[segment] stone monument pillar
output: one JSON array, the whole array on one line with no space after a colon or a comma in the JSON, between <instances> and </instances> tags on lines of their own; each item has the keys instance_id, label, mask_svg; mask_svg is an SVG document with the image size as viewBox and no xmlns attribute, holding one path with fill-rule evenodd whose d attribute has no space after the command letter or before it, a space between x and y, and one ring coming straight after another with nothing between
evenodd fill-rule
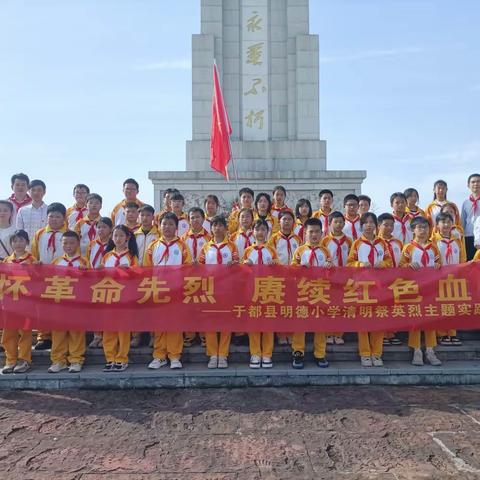
<instances>
[{"instance_id":1,"label":"stone monument pillar","mask_svg":"<svg viewBox=\"0 0 480 480\"><path fill-rule=\"evenodd\" d=\"M361 184L366 176L366 171L338 171L326 170L326 142L319 137L319 37L309 33L309 0L201 0L201 33L192 36L192 99L193 103L192 140L187 142L186 172L149 172L155 191L155 207L160 207L164 189L174 186L183 192L188 206L201 205L206 194L215 193L220 197L223 207L228 210L237 193L232 168L229 183L219 174L209 169L212 89L212 63L216 60L226 104L233 130L232 151L238 174L239 186L249 186L256 192L265 191L270 193L274 185L284 185L288 191L287 204L294 208L297 198L310 198L315 209L318 204L318 191L323 188L333 189L338 201L347 193L360 193Z\"/></svg>"}]
</instances>

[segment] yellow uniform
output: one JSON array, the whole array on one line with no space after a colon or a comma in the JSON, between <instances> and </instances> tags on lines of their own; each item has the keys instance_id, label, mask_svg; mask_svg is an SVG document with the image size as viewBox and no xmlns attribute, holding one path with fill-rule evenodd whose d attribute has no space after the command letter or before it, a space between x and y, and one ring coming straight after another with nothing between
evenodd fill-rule
<instances>
[{"instance_id":1,"label":"yellow uniform","mask_svg":"<svg viewBox=\"0 0 480 480\"><path fill-rule=\"evenodd\" d=\"M303 244L304 241L304 224L301 219L297 218L295 222L294 228L294 232L301 240ZM323 228L323 223L322 226Z\"/></svg>"},{"instance_id":2,"label":"yellow uniform","mask_svg":"<svg viewBox=\"0 0 480 480\"><path fill-rule=\"evenodd\" d=\"M333 233L329 233L326 237L322 239L321 244L324 247L329 251L331 260L334 265L339 267L346 266L347 264L349 254L352 244L352 240L344 234L337 236L333 235Z\"/></svg>"},{"instance_id":3,"label":"yellow uniform","mask_svg":"<svg viewBox=\"0 0 480 480\"><path fill-rule=\"evenodd\" d=\"M76 204L75 205L67 209L66 214L66 218L68 229L73 230L76 224L81 220L87 216L87 206L81 207Z\"/></svg>"},{"instance_id":4,"label":"yellow uniform","mask_svg":"<svg viewBox=\"0 0 480 480\"><path fill-rule=\"evenodd\" d=\"M190 253L191 258L193 263L197 263L199 259L201 251L204 245L211 239L211 236L203 226L201 231L196 233L191 229L183 235L182 240L186 245Z\"/></svg>"},{"instance_id":5,"label":"yellow uniform","mask_svg":"<svg viewBox=\"0 0 480 480\"><path fill-rule=\"evenodd\" d=\"M392 234L393 237L398 239L404 244L409 243L413 238L413 234L410 223L411 223L412 219L410 215L406 213L402 218L392 213L394 220L394 228Z\"/></svg>"},{"instance_id":6,"label":"yellow uniform","mask_svg":"<svg viewBox=\"0 0 480 480\"><path fill-rule=\"evenodd\" d=\"M82 255L86 257L86 251L89 244L96 238L97 234L97 224L101 217L99 215L94 219L92 219L87 215L79 221L76 224L73 230L80 236L80 250Z\"/></svg>"},{"instance_id":7,"label":"yellow uniform","mask_svg":"<svg viewBox=\"0 0 480 480\"><path fill-rule=\"evenodd\" d=\"M392 263L392 267L397 268L400 263L401 255L403 248L403 243L398 239L393 237L387 240L385 237L380 236L384 241L388 248L390 255Z\"/></svg>"},{"instance_id":8,"label":"yellow uniform","mask_svg":"<svg viewBox=\"0 0 480 480\"><path fill-rule=\"evenodd\" d=\"M360 238L362 234L362 230L360 222L360 216L357 215L355 218L351 219L345 215L345 225L343 229L343 233L353 242L359 238Z\"/></svg>"},{"instance_id":9,"label":"yellow uniform","mask_svg":"<svg viewBox=\"0 0 480 480\"><path fill-rule=\"evenodd\" d=\"M245 231L241 228L234 233L230 235L230 240L235 243L237 247L238 253L239 258L242 258L245 250L256 242L253 234L253 230Z\"/></svg>"},{"instance_id":10,"label":"yellow uniform","mask_svg":"<svg viewBox=\"0 0 480 480\"><path fill-rule=\"evenodd\" d=\"M425 211L426 217L429 221L432 226L436 226L436 218L440 212L442 207L447 204L451 205L455 211L454 220L454 224L460 226L461 224L460 212L456 204L447 200L442 202L435 199L426 207Z\"/></svg>"},{"instance_id":11,"label":"yellow uniform","mask_svg":"<svg viewBox=\"0 0 480 480\"><path fill-rule=\"evenodd\" d=\"M300 237L293 233L289 235L286 235L279 231L270 238L268 244L276 251L280 265L290 265L293 259L293 254L296 250L302 243Z\"/></svg>"},{"instance_id":12,"label":"yellow uniform","mask_svg":"<svg viewBox=\"0 0 480 480\"><path fill-rule=\"evenodd\" d=\"M212 217L205 216L205 219L203 223L203 227L209 235L210 233L211 235L211 227Z\"/></svg>"},{"instance_id":13,"label":"yellow uniform","mask_svg":"<svg viewBox=\"0 0 480 480\"><path fill-rule=\"evenodd\" d=\"M182 212L182 213L178 218L178 225L176 235L180 238L184 235L189 231L190 227L188 216L187 214Z\"/></svg>"},{"instance_id":14,"label":"yellow uniform","mask_svg":"<svg viewBox=\"0 0 480 480\"><path fill-rule=\"evenodd\" d=\"M406 207L406 213L411 217L409 218L413 219L419 216L426 218L427 218L426 213L425 211L418 207L417 206L415 210L413 210L408 207Z\"/></svg>"},{"instance_id":15,"label":"yellow uniform","mask_svg":"<svg viewBox=\"0 0 480 480\"><path fill-rule=\"evenodd\" d=\"M330 231L329 226L329 216L332 211L326 212L321 208L320 209L314 212L313 213L312 217L320 219L322 224L322 230L323 236L327 236Z\"/></svg>"},{"instance_id":16,"label":"yellow uniform","mask_svg":"<svg viewBox=\"0 0 480 480\"><path fill-rule=\"evenodd\" d=\"M147 247L154 241L160 237L160 232L156 226L152 226L149 230L146 230L142 227L137 228L134 233L138 249L138 253L139 265L144 265L144 258Z\"/></svg>"},{"instance_id":17,"label":"yellow uniform","mask_svg":"<svg viewBox=\"0 0 480 480\"><path fill-rule=\"evenodd\" d=\"M89 262L91 268L95 269L100 267L109 242L103 243L97 238L89 243L87 247L85 257Z\"/></svg>"},{"instance_id":18,"label":"yellow uniform","mask_svg":"<svg viewBox=\"0 0 480 480\"><path fill-rule=\"evenodd\" d=\"M262 218L267 222L269 228L267 238L268 239L274 234L279 231L280 228L278 218L274 217L270 212L266 217ZM258 213L259 212L255 212L254 215L254 222L260 219L261 218Z\"/></svg>"},{"instance_id":19,"label":"yellow uniform","mask_svg":"<svg viewBox=\"0 0 480 480\"><path fill-rule=\"evenodd\" d=\"M240 211L239 207L234 209L233 208L228 218L228 230L229 234L232 234L236 232L239 228L239 217Z\"/></svg>"},{"instance_id":20,"label":"yellow uniform","mask_svg":"<svg viewBox=\"0 0 480 480\"><path fill-rule=\"evenodd\" d=\"M145 203L137 199L131 202L124 199L116 205L113 209L111 213L111 219L114 226L118 225L125 224L126 219L125 214L125 207L127 203L136 203L140 209Z\"/></svg>"},{"instance_id":21,"label":"yellow uniform","mask_svg":"<svg viewBox=\"0 0 480 480\"><path fill-rule=\"evenodd\" d=\"M281 207L277 207L274 205L272 205L271 210L271 215L279 219L280 213L285 212L289 212L293 214L294 214L293 210L286 205L285 205Z\"/></svg>"}]
</instances>

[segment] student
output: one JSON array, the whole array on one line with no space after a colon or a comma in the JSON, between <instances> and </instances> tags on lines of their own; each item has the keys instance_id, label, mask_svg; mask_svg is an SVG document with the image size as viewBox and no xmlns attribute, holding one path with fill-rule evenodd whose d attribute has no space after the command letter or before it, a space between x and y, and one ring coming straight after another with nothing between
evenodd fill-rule
<instances>
[{"instance_id":1,"label":"student","mask_svg":"<svg viewBox=\"0 0 480 480\"><path fill-rule=\"evenodd\" d=\"M396 268L399 266L403 247L403 244L400 240L393 237L393 233L395 222L393 215L389 213L383 213L378 217L379 231L379 237L383 239L387 245L392 263L392 267ZM402 344L402 341L397 337L396 332L388 331L384 333L383 346L398 346Z\"/></svg>"},{"instance_id":2,"label":"student","mask_svg":"<svg viewBox=\"0 0 480 480\"><path fill-rule=\"evenodd\" d=\"M329 251L330 257L334 266L341 267L346 266L352 242L343 232L345 225L345 219L343 213L336 211L329 214L329 234L322 239L321 245ZM343 333L341 332L335 332L327 334L326 344L335 344L340 345L344 344Z\"/></svg>"},{"instance_id":3,"label":"student","mask_svg":"<svg viewBox=\"0 0 480 480\"><path fill-rule=\"evenodd\" d=\"M287 194L285 187L279 185L274 188L272 193L273 203L271 209L271 214L278 219L281 212L288 211L292 212L292 210L287 206L285 202Z\"/></svg>"},{"instance_id":4,"label":"student","mask_svg":"<svg viewBox=\"0 0 480 480\"><path fill-rule=\"evenodd\" d=\"M2 370L2 374L21 373L25 373L31 368L32 358L31 352L32 342L32 334L31 330L4 329L2 335L2 345L5 351L5 365ZM23 230L16 230L10 238L10 243L13 253L3 260L3 263L25 265L34 264L36 261L32 254L27 251L29 240L28 233Z\"/></svg>"},{"instance_id":5,"label":"student","mask_svg":"<svg viewBox=\"0 0 480 480\"><path fill-rule=\"evenodd\" d=\"M16 230L25 230L30 238L33 238L36 232L47 225L47 209L48 207L43 200L46 193L46 186L44 182L40 180L32 180L29 185L29 193L32 200L30 204L20 208L17 213L16 220Z\"/></svg>"},{"instance_id":6,"label":"student","mask_svg":"<svg viewBox=\"0 0 480 480\"><path fill-rule=\"evenodd\" d=\"M204 227L205 223L205 213L200 207L193 207L188 211L188 216L190 228L181 238L183 242L187 245L192 261L194 264L198 263L203 246L211 239L211 236Z\"/></svg>"},{"instance_id":7,"label":"student","mask_svg":"<svg viewBox=\"0 0 480 480\"><path fill-rule=\"evenodd\" d=\"M410 217L412 219L418 216L426 217L426 213L422 209L418 207L419 195L418 191L414 188L407 188L404 192L406 199L407 206L406 208L406 212Z\"/></svg>"},{"instance_id":8,"label":"student","mask_svg":"<svg viewBox=\"0 0 480 480\"><path fill-rule=\"evenodd\" d=\"M245 250L252 245L255 241L253 233L254 213L252 209L248 208L242 208L239 213L238 219L239 221L239 226L238 230L234 233L230 235L230 239L234 242L237 248L238 252L239 258L242 258Z\"/></svg>"},{"instance_id":9,"label":"student","mask_svg":"<svg viewBox=\"0 0 480 480\"><path fill-rule=\"evenodd\" d=\"M239 207L233 208L229 216L228 221L228 229L230 234L234 233L239 229L238 217L241 210L246 208L249 209L254 209L254 191L248 187L244 187L239 190Z\"/></svg>"},{"instance_id":10,"label":"student","mask_svg":"<svg viewBox=\"0 0 480 480\"><path fill-rule=\"evenodd\" d=\"M86 341L85 331L77 331L67 330L61 331L53 330L51 334L52 343L50 356L51 360L51 365L48 369L48 373L57 373L67 369L71 373L78 373L82 370L85 359ZM52 264L58 266L85 269L89 267L88 261L80 255L80 237L75 231L66 231L62 236L62 243L63 255L54 259Z\"/></svg>"},{"instance_id":11,"label":"student","mask_svg":"<svg viewBox=\"0 0 480 480\"><path fill-rule=\"evenodd\" d=\"M227 231L227 222L223 216L217 216L212 219L212 237L202 248L198 263L209 265L231 265L239 262L237 246L228 238ZM230 342L231 338L231 332L209 332L205 333L206 343L206 353L209 358L207 367L211 369L216 368L227 368Z\"/></svg>"},{"instance_id":12,"label":"student","mask_svg":"<svg viewBox=\"0 0 480 480\"><path fill-rule=\"evenodd\" d=\"M28 193L29 185L30 184L29 177L23 173L14 174L11 178L11 187L13 192L7 200L13 205L12 214L12 219L11 223L16 226L16 216L19 209L25 206L30 204L32 200Z\"/></svg>"},{"instance_id":13,"label":"student","mask_svg":"<svg viewBox=\"0 0 480 480\"><path fill-rule=\"evenodd\" d=\"M359 201L358 197L354 194L349 194L344 197L343 201L345 224L344 233L352 242L358 239L361 235L361 230L360 217L358 214L359 205Z\"/></svg>"},{"instance_id":14,"label":"student","mask_svg":"<svg viewBox=\"0 0 480 480\"><path fill-rule=\"evenodd\" d=\"M403 249L400 263L400 267L409 267L415 270L423 268L435 268L437 269L441 267L441 260L440 253L435 245L429 241L430 222L424 217L418 217L413 219L411 225L414 237L412 241L405 245ZM408 343L410 347L414 349L412 365L421 366L424 364L423 355L421 348L421 330L409 331L409 338ZM439 366L443 363L435 356L434 348L437 343L435 330L424 331L425 338L426 352L425 356L427 361L433 366Z\"/></svg>"},{"instance_id":15,"label":"student","mask_svg":"<svg viewBox=\"0 0 480 480\"><path fill-rule=\"evenodd\" d=\"M88 195L90 194L90 190L88 186L84 184L76 184L73 190L73 194L75 201L74 205L68 208L66 214L67 221L67 225L69 229L73 230L75 226L87 213L87 208L86 204Z\"/></svg>"},{"instance_id":16,"label":"student","mask_svg":"<svg viewBox=\"0 0 480 480\"><path fill-rule=\"evenodd\" d=\"M452 235L452 229L454 225L454 220L453 216L447 213L440 213L436 218L436 233L432 236L432 241L439 251L442 265L454 265L466 262L466 252L464 243L461 239L457 238ZM436 336L440 337L440 344L447 346L461 346L461 340L457 337L455 328L447 331L438 331Z\"/></svg>"},{"instance_id":17,"label":"student","mask_svg":"<svg viewBox=\"0 0 480 480\"><path fill-rule=\"evenodd\" d=\"M116 268L114 267L129 268L134 267L138 265L138 250L134 236L126 225L118 225L113 228L112 235L107 247L107 251L102 260L102 266L106 268ZM117 372L126 370L129 364L130 336L130 332L103 331L103 341L102 339L104 354L106 359L106 363L103 369L104 372Z\"/></svg>"},{"instance_id":18,"label":"student","mask_svg":"<svg viewBox=\"0 0 480 480\"><path fill-rule=\"evenodd\" d=\"M321 220L323 228L323 237L329 233L329 224L328 217L332 211L333 205L333 200L334 196L332 191L328 189L324 189L319 192L319 198L320 208L313 213L313 218L317 218Z\"/></svg>"},{"instance_id":19,"label":"student","mask_svg":"<svg viewBox=\"0 0 480 480\"><path fill-rule=\"evenodd\" d=\"M172 211L171 200L171 198L172 194L176 193L180 193L178 189L174 188L168 188L164 191L163 198L163 207L155 216L155 225L159 226L161 217L166 213Z\"/></svg>"},{"instance_id":20,"label":"student","mask_svg":"<svg viewBox=\"0 0 480 480\"><path fill-rule=\"evenodd\" d=\"M171 195L172 214L173 213L176 215L178 220L177 233L176 233L178 237L182 237L190 228L187 214L183 212L183 210L185 203L183 195L179 193L175 193Z\"/></svg>"},{"instance_id":21,"label":"student","mask_svg":"<svg viewBox=\"0 0 480 480\"><path fill-rule=\"evenodd\" d=\"M77 222L73 230L80 236L80 250L82 255L86 257L86 251L88 246L97 236L97 224L101 217L100 212L103 200L100 195L94 193L92 194L88 194L86 203L87 209L86 213L82 219Z\"/></svg>"},{"instance_id":22,"label":"student","mask_svg":"<svg viewBox=\"0 0 480 480\"><path fill-rule=\"evenodd\" d=\"M456 214L454 219L456 224L460 225L460 215L457 207L454 203L447 200L447 194L448 188L447 183L443 180L438 180L434 183L433 190L434 194L433 201L425 208L426 217L429 221L432 228L436 223L436 217L440 212L442 206L448 203L452 203L456 211Z\"/></svg>"},{"instance_id":23,"label":"student","mask_svg":"<svg viewBox=\"0 0 480 480\"><path fill-rule=\"evenodd\" d=\"M14 212L14 208L11 202L7 200L0 200L0 262L5 258L12 254L12 249L10 243L10 237L16 231L15 225L12 224L12 220Z\"/></svg>"},{"instance_id":24,"label":"student","mask_svg":"<svg viewBox=\"0 0 480 480\"><path fill-rule=\"evenodd\" d=\"M133 235L140 228L139 219L139 207L137 203L133 202L127 202L124 207L124 214L125 220L123 224L128 228Z\"/></svg>"},{"instance_id":25,"label":"student","mask_svg":"<svg viewBox=\"0 0 480 480\"><path fill-rule=\"evenodd\" d=\"M461 225L464 231L467 255L467 259L470 260L474 257L476 250L480 248L480 224L477 220L480 216L480 174L475 173L468 176L468 186L471 192L469 198L464 201L462 205L461 221ZM454 222L458 225L460 222Z\"/></svg>"},{"instance_id":26,"label":"student","mask_svg":"<svg viewBox=\"0 0 480 480\"><path fill-rule=\"evenodd\" d=\"M393 237L394 237L401 241L404 245L412 240L413 235L410 223L411 223L411 216L406 212L407 202L405 195L401 192L394 192L390 198L390 204L393 211L392 215L394 219L394 229L392 233Z\"/></svg>"},{"instance_id":27,"label":"student","mask_svg":"<svg viewBox=\"0 0 480 480\"><path fill-rule=\"evenodd\" d=\"M271 244L267 244L268 233L269 229L268 223L263 219L255 220L254 229L255 244L246 249L242 258L242 263L250 265L271 265L279 263L278 254ZM249 332L250 363L249 365L251 369L264 368L273 368L272 358L274 343L274 332Z\"/></svg>"},{"instance_id":28,"label":"student","mask_svg":"<svg viewBox=\"0 0 480 480\"><path fill-rule=\"evenodd\" d=\"M269 228L268 235L268 239L272 235L276 233L279 229L278 219L271 214L271 210L272 204L271 199L269 194L264 192L257 194L254 205L255 205L254 221L261 219L266 221Z\"/></svg>"},{"instance_id":29,"label":"student","mask_svg":"<svg viewBox=\"0 0 480 480\"><path fill-rule=\"evenodd\" d=\"M383 239L377 237L378 220L374 213L369 212L361 216L361 222L362 236L353 243L349 256L347 266L365 268L384 268L391 267L392 263L388 247ZM383 362L382 358L383 350L383 331L376 331L374 332L358 332L358 344L362 367L383 367Z\"/></svg>"},{"instance_id":30,"label":"student","mask_svg":"<svg viewBox=\"0 0 480 480\"><path fill-rule=\"evenodd\" d=\"M123 191L125 198L114 207L111 214L111 218L114 225L124 224L126 223L125 212L125 208L128 203L136 203L139 209L144 203L137 198L139 191L139 185L137 181L131 178L128 178L123 183Z\"/></svg>"},{"instance_id":31,"label":"student","mask_svg":"<svg viewBox=\"0 0 480 480\"><path fill-rule=\"evenodd\" d=\"M310 200L302 198L298 200L295 209L295 214L296 220L294 229L294 233L300 237L303 243L304 239L304 225L307 220L313 216L312 206Z\"/></svg>"},{"instance_id":32,"label":"student","mask_svg":"<svg viewBox=\"0 0 480 480\"><path fill-rule=\"evenodd\" d=\"M358 198L359 202L359 206L358 213L361 217L364 214L369 212L371 207L371 199L369 196L365 195L359 195Z\"/></svg>"},{"instance_id":33,"label":"student","mask_svg":"<svg viewBox=\"0 0 480 480\"><path fill-rule=\"evenodd\" d=\"M305 223L305 244L297 248L294 254L292 265L308 267L320 267L331 268L333 265L329 251L321 245L322 233L322 224L320 219L316 218L310 218ZM305 332L293 333L292 341L293 361L292 365L294 369L304 369L305 336ZM315 332L314 337L314 356L316 364L321 368L325 368L329 366L326 356L326 335L322 332Z\"/></svg>"},{"instance_id":34,"label":"student","mask_svg":"<svg viewBox=\"0 0 480 480\"><path fill-rule=\"evenodd\" d=\"M452 236L461 240L465 246L465 237L463 227L459 225L453 224L451 232ZM456 211L454 205L450 203L448 203L441 207L440 213L450 214L454 219ZM433 233L437 233L437 226L434 226Z\"/></svg>"},{"instance_id":35,"label":"student","mask_svg":"<svg viewBox=\"0 0 480 480\"><path fill-rule=\"evenodd\" d=\"M32 242L31 252L38 262L45 264L51 264L55 258L62 254L62 236L66 230L66 209L63 204L55 202L49 205L47 209L47 226L37 231ZM48 350L51 346L51 337L50 332L43 331L39 331L37 335L37 342L34 348L36 350Z\"/></svg>"},{"instance_id":36,"label":"student","mask_svg":"<svg viewBox=\"0 0 480 480\"><path fill-rule=\"evenodd\" d=\"M154 225L155 211L152 206L144 204L143 206L138 209L140 224L139 228L134 231L134 233L138 250L138 257L139 265L143 267L145 253L149 245L160 237L160 233L156 225Z\"/></svg>"},{"instance_id":37,"label":"student","mask_svg":"<svg viewBox=\"0 0 480 480\"><path fill-rule=\"evenodd\" d=\"M177 236L178 222L178 216L173 212L168 212L163 215L160 225L160 229L161 237L150 245L146 250L144 266L189 265L192 263L188 248L182 240ZM183 336L182 332L155 332L154 337L154 344L153 359L148 366L149 369L158 369L168 364L167 357L170 361L170 369L178 369L182 368L181 357L183 349Z\"/></svg>"},{"instance_id":38,"label":"student","mask_svg":"<svg viewBox=\"0 0 480 480\"><path fill-rule=\"evenodd\" d=\"M220 203L218 197L215 195L211 194L207 195L204 201L205 215L205 219L203 225L207 233L211 234L211 221L214 217L218 215L219 211Z\"/></svg>"}]
</instances>

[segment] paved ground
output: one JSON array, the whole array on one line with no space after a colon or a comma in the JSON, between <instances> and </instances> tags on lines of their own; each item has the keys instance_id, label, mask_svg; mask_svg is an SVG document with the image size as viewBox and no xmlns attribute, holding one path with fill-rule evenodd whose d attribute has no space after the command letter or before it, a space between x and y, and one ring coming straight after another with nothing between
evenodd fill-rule
<instances>
[{"instance_id":1,"label":"paved ground","mask_svg":"<svg viewBox=\"0 0 480 480\"><path fill-rule=\"evenodd\" d=\"M378 387L339 387L220 389L135 391L0 391L0 479L5 480L73 479L90 480L130 479L153 480L359 479L480 479L480 387Z\"/></svg>"}]
</instances>

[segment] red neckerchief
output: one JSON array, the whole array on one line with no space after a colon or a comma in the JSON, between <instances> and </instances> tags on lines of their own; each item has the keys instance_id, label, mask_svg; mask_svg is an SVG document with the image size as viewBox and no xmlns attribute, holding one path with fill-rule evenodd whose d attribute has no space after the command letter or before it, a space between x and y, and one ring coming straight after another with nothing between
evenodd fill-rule
<instances>
[{"instance_id":1,"label":"red neckerchief","mask_svg":"<svg viewBox=\"0 0 480 480\"><path fill-rule=\"evenodd\" d=\"M332 235L332 237L331 237L333 241L336 245L336 254L338 261L338 266L340 267L344 266L343 262L342 247L345 242L346 242L347 238L346 236L343 236L341 240L337 240L337 238Z\"/></svg>"},{"instance_id":2,"label":"red neckerchief","mask_svg":"<svg viewBox=\"0 0 480 480\"><path fill-rule=\"evenodd\" d=\"M130 252L127 250L127 251L121 254L122 255L116 255L118 254L114 251L112 252L114 257L115 257L115 262L114 267L116 267L120 266L121 259L126 256L129 255Z\"/></svg>"},{"instance_id":3,"label":"red neckerchief","mask_svg":"<svg viewBox=\"0 0 480 480\"><path fill-rule=\"evenodd\" d=\"M310 266L314 266L314 265L316 261L318 266L318 260L316 256L316 251L321 249L320 248L319 246L313 246L309 245L308 248L310 249L310 253L309 257L308 262Z\"/></svg>"},{"instance_id":4,"label":"red neckerchief","mask_svg":"<svg viewBox=\"0 0 480 480\"><path fill-rule=\"evenodd\" d=\"M99 240L97 238L96 242L99 246L99 247L96 253L92 262L92 266L94 269L96 265L99 258L104 256L105 250L108 244L108 242L104 244Z\"/></svg>"},{"instance_id":5,"label":"red neckerchief","mask_svg":"<svg viewBox=\"0 0 480 480\"><path fill-rule=\"evenodd\" d=\"M472 204L473 214L475 218L478 208L478 202L480 201L480 197L476 198L472 195L470 195L469 200L470 200Z\"/></svg>"},{"instance_id":6,"label":"red neckerchief","mask_svg":"<svg viewBox=\"0 0 480 480\"><path fill-rule=\"evenodd\" d=\"M427 267L429 262L429 258L428 251L432 248L432 244L430 242L425 248L421 246L421 245L414 241L410 242L417 248L421 250L422 252L421 262L424 267Z\"/></svg>"},{"instance_id":7,"label":"red neckerchief","mask_svg":"<svg viewBox=\"0 0 480 480\"><path fill-rule=\"evenodd\" d=\"M71 259L70 259L65 255L64 254L63 259L67 262L67 266L72 267L74 267L74 262L81 258L80 256L77 256Z\"/></svg>"},{"instance_id":8,"label":"red neckerchief","mask_svg":"<svg viewBox=\"0 0 480 480\"><path fill-rule=\"evenodd\" d=\"M195 260L197 259L198 249L198 239L200 238L204 238L205 235L203 231L197 234L193 233L192 233L188 235L188 239L189 238L193 240L193 249L192 247L193 253L193 259Z\"/></svg>"},{"instance_id":9,"label":"red neckerchief","mask_svg":"<svg viewBox=\"0 0 480 480\"><path fill-rule=\"evenodd\" d=\"M20 264L24 263L32 257L33 256L29 253L28 253L22 257L18 258L18 260L15 256L12 260L12 263L16 264Z\"/></svg>"},{"instance_id":10,"label":"red neckerchief","mask_svg":"<svg viewBox=\"0 0 480 480\"><path fill-rule=\"evenodd\" d=\"M351 225L351 230L353 239L356 240L358 237L358 233L356 229L355 224L359 219L361 217L357 216L355 219L351 220L346 217L345 216L345 221L350 223Z\"/></svg>"},{"instance_id":11,"label":"red neckerchief","mask_svg":"<svg viewBox=\"0 0 480 480\"><path fill-rule=\"evenodd\" d=\"M259 265L263 265L264 264L263 255L263 249L266 248L262 245L258 246L259 245L255 245L254 248L257 252L257 256L258 256L257 260L257 264Z\"/></svg>"},{"instance_id":12,"label":"red neckerchief","mask_svg":"<svg viewBox=\"0 0 480 480\"><path fill-rule=\"evenodd\" d=\"M397 264L394 251L393 249L392 242L395 239L393 238L389 240L387 239L383 239L385 242L389 251L390 255L392 259L393 267L397 267Z\"/></svg>"},{"instance_id":13,"label":"red neckerchief","mask_svg":"<svg viewBox=\"0 0 480 480\"><path fill-rule=\"evenodd\" d=\"M89 240L92 241L95 239L96 235L96 228L98 221L100 217L95 218L97 219L91 220L90 218L86 219L85 218L85 223L90 227L87 233Z\"/></svg>"},{"instance_id":14,"label":"red neckerchief","mask_svg":"<svg viewBox=\"0 0 480 480\"><path fill-rule=\"evenodd\" d=\"M406 228L407 221L409 221L411 220L408 215L409 214L405 214L403 218L401 219L397 216L394 213L393 215L394 219L399 222L401 223L401 229L404 242L405 241L407 237L407 226Z\"/></svg>"},{"instance_id":15,"label":"red neckerchief","mask_svg":"<svg viewBox=\"0 0 480 480\"><path fill-rule=\"evenodd\" d=\"M53 230L50 232L51 234L48 240L47 246L47 250L51 248L52 248L52 251L54 255L56 251L56 246L55 237L57 233L61 233L58 231L53 231Z\"/></svg>"},{"instance_id":16,"label":"red neckerchief","mask_svg":"<svg viewBox=\"0 0 480 480\"><path fill-rule=\"evenodd\" d=\"M372 242L367 239L364 237L360 238L361 242L369 246L370 246L370 251L368 255L368 260L371 266L375 266L375 254L376 252L378 256L378 250L377 252L376 245L380 243L381 243L381 239L377 238Z\"/></svg>"},{"instance_id":17,"label":"red neckerchief","mask_svg":"<svg viewBox=\"0 0 480 480\"><path fill-rule=\"evenodd\" d=\"M445 253L446 259L446 263L449 264L452 259L453 255L453 251L452 244L455 243L455 239L448 239L442 238L441 242L445 244L447 246L446 251L446 255Z\"/></svg>"},{"instance_id":18,"label":"red neckerchief","mask_svg":"<svg viewBox=\"0 0 480 480\"><path fill-rule=\"evenodd\" d=\"M245 241L244 248L245 249L251 246L250 236L248 233L248 232L239 231L240 235L244 237Z\"/></svg>"},{"instance_id":19,"label":"red neckerchief","mask_svg":"<svg viewBox=\"0 0 480 480\"><path fill-rule=\"evenodd\" d=\"M77 212L77 217L76 215L75 223L77 223L79 221L84 218L84 213L87 212L87 208L85 207L79 207L75 205L72 212Z\"/></svg>"},{"instance_id":20,"label":"red neckerchief","mask_svg":"<svg viewBox=\"0 0 480 480\"><path fill-rule=\"evenodd\" d=\"M175 238L175 239L169 242L163 241L165 240L160 240L160 243L164 245L165 249L160 259L159 264L161 264L165 259L165 264L168 262L170 247L177 243L178 239L179 238Z\"/></svg>"},{"instance_id":21,"label":"red neckerchief","mask_svg":"<svg viewBox=\"0 0 480 480\"><path fill-rule=\"evenodd\" d=\"M287 248L288 264L290 264L293 254L293 252L291 242L293 235L287 236L281 232L280 233L281 238L285 240L287 243Z\"/></svg>"},{"instance_id":22,"label":"red neckerchief","mask_svg":"<svg viewBox=\"0 0 480 480\"><path fill-rule=\"evenodd\" d=\"M214 243L212 243L212 248L213 246L215 250L216 248L216 256L217 264L223 264L223 261L221 251L227 244L226 242L223 242L218 245Z\"/></svg>"},{"instance_id":23,"label":"red neckerchief","mask_svg":"<svg viewBox=\"0 0 480 480\"><path fill-rule=\"evenodd\" d=\"M29 205L31 202L32 204L32 198L27 194L24 200L20 202L16 199L15 194L13 194L9 197L9 201L15 205L17 210L24 206Z\"/></svg>"}]
</instances>

